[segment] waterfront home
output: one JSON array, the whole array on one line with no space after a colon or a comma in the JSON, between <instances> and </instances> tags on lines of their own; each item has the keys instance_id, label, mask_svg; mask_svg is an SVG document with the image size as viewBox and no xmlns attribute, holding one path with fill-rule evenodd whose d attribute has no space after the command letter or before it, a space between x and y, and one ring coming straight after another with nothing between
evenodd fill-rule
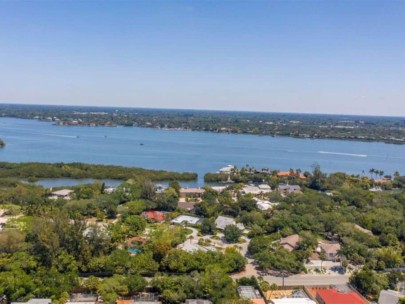
<instances>
[{"instance_id":1,"label":"waterfront home","mask_svg":"<svg viewBox=\"0 0 405 304\"><path fill-rule=\"evenodd\" d=\"M75 191L74 190L68 189L64 189L60 190L51 192L51 196L48 198L52 199L56 199L61 198L67 200L69 200L71 198L71 194Z\"/></svg>"},{"instance_id":2,"label":"waterfront home","mask_svg":"<svg viewBox=\"0 0 405 304\"><path fill-rule=\"evenodd\" d=\"M195 208L196 202L194 201L185 201L183 200L178 202L178 206L177 208L182 210L190 212L191 211Z\"/></svg>"},{"instance_id":3,"label":"waterfront home","mask_svg":"<svg viewBox=\"0 0 405 304\"><path fill-rule=\"evenodd\" d=\"M171 220L172 225L173 224L189 225L193 226L196 225L200 223L201 219L197 217L185 215L181 215Z\"/></svg>"},{"instance_id":4,"label":"waterfront home","mask_svg":"<svg viewBox=\"0 0 405 304\"><path fill-rule=\"evenodd\" d=\"M280 239L280 245L290 252L298 248L298 243L299 245L300 238L298 234L294 234Z\"/></svg>"},{"instance_id":5,"label":"waterfront home","mask_svg":"<svg viewBox=\"0 0 405 304\"><path fill-rule=\"evenodd\" d=\"M224 230L226 226L231 225L236 225L240 230L244 230L245 229L244 225L240 223L236 223L236 221L232 218L227 217L223 216L218 216L216 220L215 221L216 228L220 230Z\"/></svg>"}]
</instances>

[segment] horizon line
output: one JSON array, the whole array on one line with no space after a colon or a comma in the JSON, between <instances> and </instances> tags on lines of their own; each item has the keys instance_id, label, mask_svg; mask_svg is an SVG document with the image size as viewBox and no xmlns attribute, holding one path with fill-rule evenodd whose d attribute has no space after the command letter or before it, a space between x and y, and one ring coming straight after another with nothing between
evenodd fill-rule
<instances>
[{"instance_id":1,"label":"horizon line","mask_svg":"<svg viewBox=\"0 0 405 304\"><path fill-rule=\"evenodd\" d=\"M130 109L153 110L185 111L208 112L217 112L240 113L265 114L275 114L310 115L339 116L364 117L372 117L395 118L405 118L405 116L384 115L370 114L358 114L336 113L326 113L304 112L281 112L277 111L273 112L267 111L236 110L214 109L178 108L155 107L129 106L116 106L96 105L92 105L74 104L70 105L64 104L48 104L36 103L28 104L30 103L7 102L0 101L0 105L10 105L33 106L43 106L76 107L110 108L111 109L117 108L118 109Z\"/></svg>"}]
</instances>

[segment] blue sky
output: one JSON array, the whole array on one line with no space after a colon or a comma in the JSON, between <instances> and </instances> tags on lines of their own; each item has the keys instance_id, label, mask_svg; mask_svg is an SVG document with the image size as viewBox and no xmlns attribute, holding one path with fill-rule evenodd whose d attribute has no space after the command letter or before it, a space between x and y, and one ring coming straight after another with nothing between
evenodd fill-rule
<instances>
[{"instance_id":1,"label":"blue sky","mask_svg":"<svg viewBox=\"0 0 405 304\"><path fill-rule=\"evenodd\" d=\"M320 113L373 114L405 116L405 1L197 1L167 1L0 1L0 102L55 104L210 109Z\"/></svg>"}]
</instances>

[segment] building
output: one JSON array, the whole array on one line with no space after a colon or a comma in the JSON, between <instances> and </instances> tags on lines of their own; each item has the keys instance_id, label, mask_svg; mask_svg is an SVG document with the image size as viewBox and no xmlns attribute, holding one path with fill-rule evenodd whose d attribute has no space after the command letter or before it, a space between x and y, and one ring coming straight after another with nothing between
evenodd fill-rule
<instances>
[{"instance_id":1,"label":"building","mask_svg":"<svg viewBox=\"0 0 405 304\"><path fill-rule=\"evenodd\" d=\"M180 197L183 198L201 198L205 192L205 189L199 188L181 188L180 191Z\"/></svg>"},{"instance_id":2,"label":"building","mask_svg":"<svg viewBox=\"0 0 405 304\"><path fill-rule=\"evenodd\" d=\"M51 304L52 302L52 300L48 298L34 298L32 299L31 299L26 302L11 302L11 304Z\"/></svg>"},{"instance_id":3,"label":"building","mask_svg":"<svg viewBox=\"0 0 405 304\"><path fill-rule=\"evenodd\" d=\"M401 297L405 297L405 294L402 293L397 291L391 290L382 290L380 293L378 303L381 304L398 304Z\"/></svg>"},{"instance_id":4,"label":"building","mask_svg":"<svg viewBox=\"0 0 405 304\"><path fill-rule=\"evenodd\" d=\"M186 299L185 302L185 304L212 304L212 302L208 300L198 299Z\"/></svg>"},{"instance_id":5,"label":"building","mask_svg":"<svg viewBox=\"0 0 405 304\"><path fill-rule=\"evenodd\" d=\"M75 191L74 190L66 189L62 189L57 191L51 192L51 196L48 198L52 199L56 199L61 198L67 200L69 200L71 198L71 194Z\"/></svg>"},{"instance_id":6,"label":"building","mask_svg":"<svg viewBox=\"0 0 405 304\"><path fill-rule=\"evenodd\" d=\"M66 303L73 304L94 304L98 302L98 298L97 294L89 294L79 293L75 293L71 295L70 300Z\"/></svg>"},{"instance_id":7,"label":"building","mask_svg":"<svg viewBox=\"0 0 405 304\"><path fill-rule=\"evenodd\" d=\"M259 291L257 290L252 286L239 286L237 289L238 295L239 293L240 298L250 300L251 303L256 304L264 304L266 303L262 297Z\"/></svg>"},{"instance_id":8,"label":"building","mask_svg":"<svg viewBox=\"0 0 405 304\"><path fill-rule=\"evenodd\" d=\"M195 201L185 201L183 200L178 202L178 206L177 208L182 210L190 212L190 211L194 210L196 203Z\"/></svg>"},{"instance_id":9,"label":"building","mask_svg":"<svg viewBox=\"0 0 405 304\"><path fill-rule=\"evenodd\" d=\"M244 225L240 223L236 223L234 219L232 218L227 217L223 216L218 216L216 220L215 221L216 228L220 230L224 230L226 226L231 225L236 225L240 230L244 230L245 229Z\"/></svg>"},{"instance_id":10,"label":"building","mask_svg":"<svg viewBox=\"0 0 405 304\"><path fill-rule=\"evenodd\" d=\"M328 288L326 289L317 289L316 292L316 300L317 300L319 304L349 304L347 303L354 304L367 304L367 302L358 294L356 292L347 290L348 291L340 291L336 289Z\"/></svg>"},{"instance_id":11,"label":"building","mask_svg":"<svg viewBox=\"0 0 405 304\"><path fill-rule=\"evenodd\" d=\"M303 174L295 172L290 170L291 171L281 171L277 173L277 177L281 178L284 177L293 177L301 179L306 179L306 178Z\"/></svg>"},{"instance_id":12,"label":"building","mask_svg":"<svg viewBox=\"0 0 405 304\"><path fill-rule=\"evenodd\" d=\"M256 204L257 208L263 211L269 210L278 205L278 203L274 203L267 200L262 200L255 198L256 202L257 202Z\"/></svg>"},{"instance_id":13,"label":"building","mask_svg":"<svg viewBox=\"0 0 405 304\"><path fill-rule=\"evenodd\" d=\"M151 211L146 211L142 213L143 216L149 220L155 222L160 222L164 221L165 217L165 214L163 212L157 211L153 211L149 210Z\"/></svg>"},{"instance_id":14,"label":"building","mask_svg":"<svg viewBox=\"0 0 405 304\"><path fill-rule=\"evenodd\" d=\"M316 304L316 302L308 298L284 298L280 299L273 299L272 298L271 303L276 304Z\"/></svg>"},{"instance_id":15,"label":"building","mask_svg":"<svg viewBox=\"0 0 405 304\"><path fill-rule=\"evenodd\" d=\"M182 224L182 225L186 224L193 225L191 226L196 225L200 223L201 219L197 217L185 215L181 215L171 220L172 225L173 224Z\"/></svg>"},{"instance_id":16,"label":"building","mask_svg":"<svg viewBox=\"0 0 405 304\"><path fill-rule=\"evenodd\" d=\"M269 185L265 184L262 184L257 186L251 185L246 185L243 187L241 192L245 194L248 194L257 195L271 192L271 188Z\"/></svg>"},{"instance_id":17,"label":"building","mask_svg":"<svg viewBox=\"0 0 405 304\"><path fill-rule=\"evenodd\" d=\"M185 241L185 242L179 245L178 246L177 248L187 252L191 253L199 251L205 251L203 252L212 251L216 251L215 247L209 246L203 246L196 243L192 243L188 241Z\"/></svg>"},{"instance_id":18,"label":"building","mask_svg":"<svg viewBox=\"0 0 405 304\"><path fill-rule=\"evenodd\" d=\"M301 187L298 185L290 185L286 184L288 185L279 185L278 190L278 192L282 195L287 196L293 194L298 194L302 193L301 191Z\"/></svg>"},{"instance_id":19,"label":"building","mask_svg":"<svg viewBox=\"0 0 405 304\"><path fill-rule=\"evenodd\" d=\"M300 238L298 234L294 234L280 239L280 245L290 252L298 248L298 244L300 240Z\"/></svg>"},{"instance_id":20,"label":"building","mask_svg":"<svg viewBox=\"0 0 405 304\"><path fill-rule=\"evenodd\" d=\"M335 242L319 241L318 243L318 247L316 251L325 253L326 257L326 260L331 261L335 261L339 260L339 252L341 248L341 246L340 244Z\"/></svg>"}]
</instances>

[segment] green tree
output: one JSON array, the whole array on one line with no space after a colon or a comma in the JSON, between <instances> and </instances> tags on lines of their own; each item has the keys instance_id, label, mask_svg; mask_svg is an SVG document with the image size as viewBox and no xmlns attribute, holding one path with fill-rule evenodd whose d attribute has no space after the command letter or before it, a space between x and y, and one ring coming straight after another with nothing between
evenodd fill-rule
<instances>
[{"instance_id":1,"label":"green tree","mask_svg":"<svg viewBox=\"0 0 405 304\"><path fill-rule=\"evenodd\" d=\"M226 241L230 243L234 243L237 242L242 234L241 230L235 225L229 225L224 228L224 237Z\"/></svg>"}]
</instances>

